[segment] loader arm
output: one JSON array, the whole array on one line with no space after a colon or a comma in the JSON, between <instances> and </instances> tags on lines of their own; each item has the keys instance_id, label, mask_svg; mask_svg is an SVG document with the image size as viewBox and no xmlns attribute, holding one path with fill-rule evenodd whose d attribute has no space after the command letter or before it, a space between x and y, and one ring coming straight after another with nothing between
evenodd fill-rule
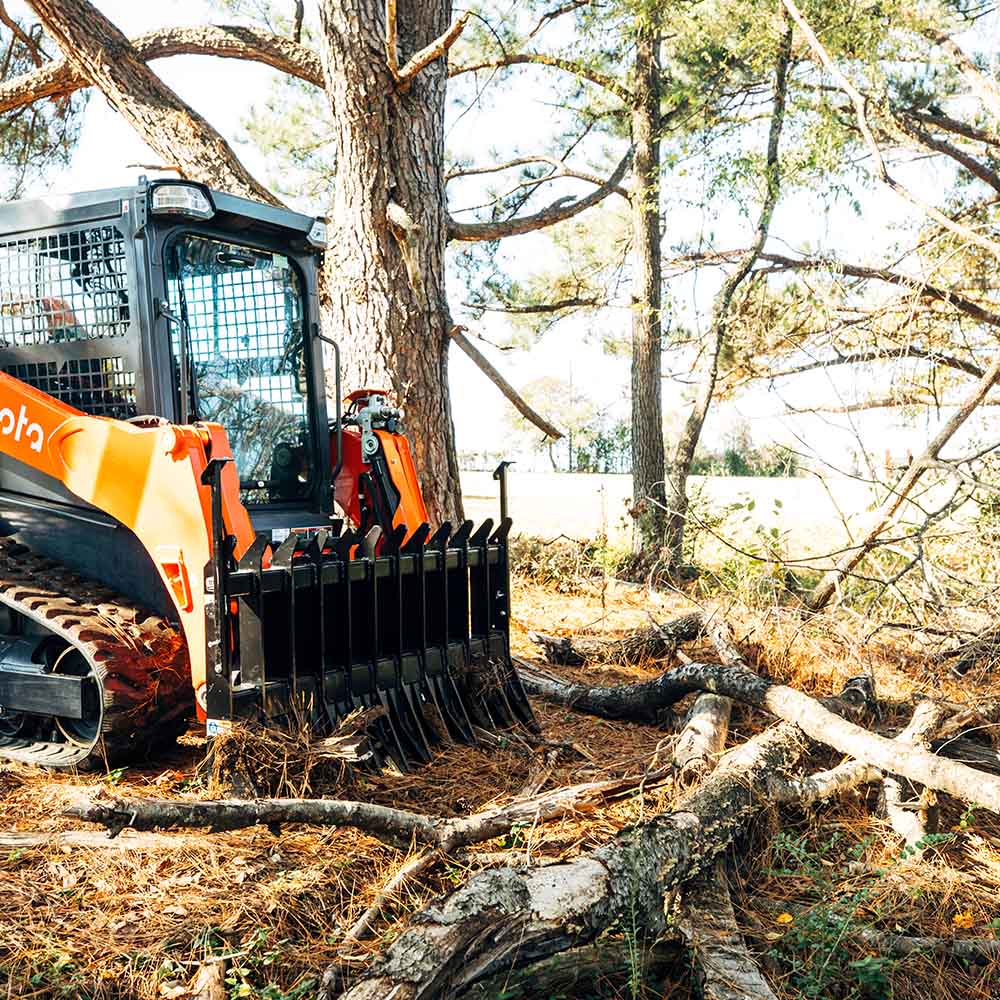
<instances>
[{"instance_id":1,"label":"loader arm","mask_svg":"<svg viewBox=\"0 0 1000 1000\"><path fill-rule=\"evenodd\" d=\"M190 657L192 678L201 713L206 676L205 570L212 559L211 489L201 481L210 458L232 458L225 432L216 423L181 426L157 421L153 426L87 415L80 411L0 371L0 452L61 482L71 492L131 529L148 553L174 605L183 628ZM227 533L236 538L235 557L240 557L255 537L248 514L239 499L239 479L232 460L222 471L223 515Z\"/></svg>"}]
</instances>

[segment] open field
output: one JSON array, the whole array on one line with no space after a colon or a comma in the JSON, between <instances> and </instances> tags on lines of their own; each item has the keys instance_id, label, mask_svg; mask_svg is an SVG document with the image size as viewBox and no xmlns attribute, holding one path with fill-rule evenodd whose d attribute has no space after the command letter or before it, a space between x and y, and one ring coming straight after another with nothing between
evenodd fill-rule
<instances>
[{"instance_id":1,"label":"open field","mask_svg":"<svg viewBox=\"0 0 1000 1000\"><path fill-rule=\"evenodd\" d=\"M863 511L872 501L872 490L867 484L845 477L831 477L822 480L816 477L692 477L691 489L696 511L703 506L717 511L729 504L755 501L755 521L762 524L778 523L789 535L789 544L809 553L821 536L823 544L846 541L841 517ZM629 475L518 473L514 465L509 476L510 508L517 533L550 538L562 535L578 540L590 540L604 534L612 544L626 544L631 530L626 501L631 499L632 483ZM498 489L489 472L462 472L462 483L467 515L477 522L488 515L496 518Z\"/></svg>"}]
</instances>

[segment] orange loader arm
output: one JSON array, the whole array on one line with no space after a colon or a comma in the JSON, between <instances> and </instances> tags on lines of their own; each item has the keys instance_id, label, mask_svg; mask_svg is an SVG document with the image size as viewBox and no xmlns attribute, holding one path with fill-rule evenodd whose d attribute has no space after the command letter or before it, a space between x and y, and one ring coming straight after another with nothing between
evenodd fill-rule
<instances>
[{"instance_id":1,"label":"orange loader arm","mask_svg":"<svg viewBox=\"0 0 1000 1000\"><path fill-rule=\"evenodd\" d=\"M0 452L59 480L71 492L131 529L149 554L175 606L185 635L200 714L203 706L206 677L205 572L212 558L211 488L201 482L210 458L232 458L229 442L221 426L209 423L181 426L164 423L150 426L88 415L0 371ZM227 532L236 538L235 556L239 557L253 541L254 534L247 511L240 502L238 474L232 460L222 469L223 517Z\"/></svg>"}]
</instances>

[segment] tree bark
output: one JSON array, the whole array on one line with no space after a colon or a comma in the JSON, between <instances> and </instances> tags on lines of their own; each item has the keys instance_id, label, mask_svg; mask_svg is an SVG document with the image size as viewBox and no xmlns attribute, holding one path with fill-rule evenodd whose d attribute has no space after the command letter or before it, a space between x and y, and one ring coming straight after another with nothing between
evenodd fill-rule
<instances>
[{"instance_id":1,"label":"tree bark","mask_svg":"<svg viewBox=\"0 0 1000 1000\"><path fill-rule=\"evenodd\" d=\"M633 243L631 397L631 418L633 547L635 551L657 557L663 543L666 503L664 488L665 462L662 410L661 353L662 326L661 321L662 289L660 211L660 32L656 7L643 15L644 24L637 33L631 123L634 152L630 205Z\"/></svg>"},{"instance_id":2,"label":"tree bark","mask_svg":"<svg viewBox=\"0 0 1000 1000\"><path fill-rule=\"evenodd\" d=\"M702 975L701 993L704 1000L776 1000L775 995L761 974L744 941L736 921L724 861L718 860L715 865L687 883L683 891L683 904L685 912L680 925L689 941Z\"/></svg>"},{"instance_id":3,"label":"tree bark","mask_svg":"<svg viewBox=\"0 0 1000 1000\"><path fill-rule=\"evenodd\" d=\"M272 194L255 180L241 164L224 138L203 118L184 102L149 69L122 32L86 0L29 0L29 4L50 36L55 40L71 65L100 89L112 105L165 161L177 164L185 175L197 179L211 178L214 185L234 194L273 204L278 203Z\"/></svg>"},{"instance_id":4,"label":"tree bark","mask_svg":"<svg viewBox=\"0 0 1000 1000\"><path fill-rule=\"evenodd\" d=\"M764 246L780 189L779 144L784 118L788 67L791 51L792 30L786 19L775 71L773 106L769 134L765 175L766 189L752 244L739 260L734 271L726 278L713 306L712 321L708 336L708 370L701 384L668 468L666 497L668 507L665 542L670 569L676 571L684 564L684 544L688 506L687 483L701 433L711 405L719 372L719 362L728 329L730 307L737 290L750 272Z\"/></svg>"},{"instance_id":5,"label":"tree bark","mask_svg":"<svg viewBox=\"0 0 1000 1000\"><path fill-rule=\"evenodd\" d=\"M674 748L672 758L681 780L697 779L712 769L724 750L728 732L732 704L730 699L709 693L702 693L695 701Z\"/></svg>"},{"instance_id":6,"label":"tree bark","mask_svg":"<svg viewBox=\"0 0 1000 1000\"><path fill-rule=\"evenodd\" d=\"M332 238L326 257L327 324L332 335L342 343L345 384L386 389L405 410L424 496L434 521L457 520L463 514L448 381L448 352L452 324L446 299L444 258L448 221L445 196L444 151L445 62L442 58L424 68L404 92L397 85L387 61L385 5L377 0L321 0L320 7L322 58L334 126L337 178L331 210ZM400 0L397 7L400 64L443 35L450 23L452 0Z\"/></svg>"},{"instance_id":7,"label":"tree bark","mask_svg":"<svg viewBox=\"0 0 1000 1000\"><path fill-rule=\"evenodd\" d=\"M567 863L535 868L489 870L475 875L456 892L438 900L415 916L408 928L342 1000L427 1000L457 997L475 981L588 942L612 927L623 927L638 940L652 940L665 929L664 897L686 879L709 866L768 802L767 776L794 766L804 752L805 742L795 725L778 725L730 752L700 790L685 799L676 810L627 829L605 847ZM326 1000L331 996L328 988L319 995Z\"/></svg>"},{"instance_id":8,"label":"tree bark","mask_svg":"<svg viewBox=\"0 0 1000 1000\"><path fill-rule=\"evenodd\" d=\"M529 633L529 638L542 649L548 662L567 665L582 665L588 662L603 662L623 664L636 664L651 660L660 660L672 656L680 644L697 639L702 634L703 621L701 613L695 612L667 622L632 632L620 639L591 638L578 636L556 637L534 632Z\"/></svg>"}]
</instances>

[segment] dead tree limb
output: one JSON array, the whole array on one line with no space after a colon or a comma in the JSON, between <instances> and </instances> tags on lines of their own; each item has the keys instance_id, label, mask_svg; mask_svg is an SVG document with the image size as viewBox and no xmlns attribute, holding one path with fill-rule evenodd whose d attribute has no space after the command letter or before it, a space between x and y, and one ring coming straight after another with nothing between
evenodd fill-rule
<instances>
[{"instance_id":1,"label":"dead tree limb","mask_svg":"<svg viewBox=\"0 0 1000 1000\"><path fill-rule=\"evenodd\" d=\"M546 660L551 663L577 666L590 662L602 662L632 664L667 658L672 655L680 644L697 639L702 634L703 618L699 611L670 621L634 631L619 639L575 636L557 637L531 631L528 636L544 652Z\"/></svg>"},{"instance_id":2,"label":"dead tree limb","mask_svg":"<svg viewBox=\"0 0 1000 1000\"><path fill-rule=\"evenodd\" d=\"M933 821L934 811L933 794L928 798L926 791L921 793L916 808L912 808L905 800L902 780L894 775L886 775L882 784L882 797L885 813L893 828L904 840L906 847L911 849L916 858L921 854L916 845L927 836L929 823ZM897 742L914 745L925 745L944 720L947 710L934 702L925 700L918 704L909 724L896 737Z\"/></svg>"},{"instance_id":3,"label":"dead tree limb","mask_svg":"<svg viewBox=\"0 0 1000 1000\"><path fill-rule=\"evenodd\" d=\"M673 753L673 762L680 780L687 781L699 778L712 769L724 750L729 724L732 703L730 699L709 693L703 693L696 699L675 745Z\"/></svg>"},{"instance_id":4,"label":"dead tree limb","mask_svg":"<svg viewBox=\"0 0 1000 1000\"><path fill-rule=\"evenodd\" d=\"M451 328L450 337L460 348L494 384L523 417L539 429L549 438L554 441L563 437L563 433L553 424L537 412L524 398L503 376L481 351L476 348L465 334L467 327L456 325Z\"/></svg>"},{"instance_id":5,"label":"dead tree limb","mask_svg":"<svg viewBox=\"0 0 1000 1000\"><path fill-rule=\"evenodd\" d=\"M703 976L702 993L704 1000L776 1000L775 995L761 974L744 941L736 921L724 861L718 860L714 866L686 883L683 893L684 916L681 921L681 928L689 942Z\"/></svg>"},{"instance_id":6,"label":"dead tree limb","mask_svg":"<svg viewBox=\"0 0 1000 1000\"><path fill-rule=\"evenodd\" d=\"M392 843L416 841L446 851L507 834L513 826L578 814L593 809L610 797L632 791L641 784L647 787L670 776L667 768L642 775L563 787L462 818L434 817L370 803L327 799L111 800L99 800L69 807L65 815L106 826L113 835L128 828L137 830L207 828L215 831L232 830L258 825L306 824L353 827Z\"/></svg>"},{"instance_id":7,"label":"dead tree limb","mask_svg":"<svg viewBox=\"0 0 1000 1000\"><path fill-rule=\"evenodd\" d=\"M598 717L654 723L661 712L692 691L709 691L760 708L779 718L797 724L808 737L885 772L897 774L967 802L973 802L1000 814L1000 779L936 755L920 746L901 745L838 716L818 701L794 689L759 676L746 669L696 663L679 666L646 683L605 688L565 683L530 670L522 670L520 660L517 666L527 693Z\"/></svg>"},{"instance_id":8,"label":"dead tree limb","mask_svg":"<svg viewBox=\"0 0 1000 1000\"><path fill-rule=\"evenodd\" d=\"M872 515L861 541L845 552L832 569L827 571L805 601L812 611L819 611L827 605L844 579L876 544L880 536L889 528L927 467L937 460L941 451L983 401L1000 378L1000 351L998 351L989 367L971 392L938 431L923 453L914 459L878 509Z\"/></svg>"},{"instance_id":9,"label":"dead tree limb","mask_svg":"<svg viewBox=\"0 0 1000 1000\"><path fill-rule=\"evenodd\" d=\"M795 766L807 744L795 725L775 726L729 753L699 790L685 799L676 811L656 817L620 833L611 843L574 861L536 868L487 870L472 877L462 888L423 909L359 983L343 995L342 1000L416 1000L433 996L442 1000L457 996L473 982L591 940L615 925L635 927L640 936L651 940L665 929L664 897L681 883L709 865L768 801L767 776ZM331 984L337 978L334 970L324 981ZM329 984L319 996L330 1000Z\"/></svg>"}]
</instances>

